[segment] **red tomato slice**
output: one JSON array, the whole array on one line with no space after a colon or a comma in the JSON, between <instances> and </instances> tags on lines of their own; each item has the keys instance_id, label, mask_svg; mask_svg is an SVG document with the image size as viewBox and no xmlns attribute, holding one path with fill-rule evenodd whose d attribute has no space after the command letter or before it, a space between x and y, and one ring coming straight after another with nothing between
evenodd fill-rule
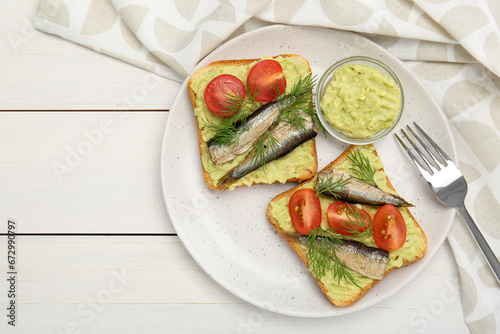
<instances>
[{"instance_id":1,"label":"red tomato slice","mask_svg":"<svg viewBox=\"0 0 500 334\"><path fill-rule=\"evenodd\" d=\"M294 228L301 234L306 235L313 229L321 225L322 216L320 200L316 196L316 192L312 189L304 188L293 193L289 201L289 212Z\"/></svg>"},{"instance_id":2,"label":"red tomato slice","mask_svg":"<svg viewBox=\"0 0 500 334\"><path fill-rule=\"evenodd\" d=\"M286 79L284 76L282 67L278 61L271 59L267 59L258 62L252 67L247 77L247 87L249 87L251 95L258 101L265 102L270 102L276 99L276 97L283 94L286 87Z\"/></svg>"},{"instance_id":3,"label":"red tomato slice","mask_svg":"<svg viewBox=\"0 0 500 334\"><path fill-rule=\"evenodd\" d=\"M406 225L404 219L398 209L391 204L386 204L378 210L374 217L374 224L373 231L375 244L380 248L388 251L398 249L404 245L406 238Z\"/></svg>"},{"instance_id":4,"label":"red tomato slice","mask_svg":"<svg viewBox=\"0 0 500 334\"><path fill-rule=\"evenodd\" d=\"M238 78L229 74L221 74L211 80L205 89L204 96L205 101L209 109L216 114L220 116L226 117L234 115L236 113L230 111L230 106L232 98L238 95L241 100L245 97L245 88L243 82Z\"/></svg>"},{"instance_id":5,"label":"red tomato slice","mask_svg":"<svg viewBox=\"0 0 500 334\"><path fill-rule=\"evenodd\" d=\"M371 218L369 214L363 209L357 208L353 205L342 202L337 202L330 204L327 210L327 221L330 227L337 233L345 235L351 235L355 234L354 229L359 232L365 231L371 224ZM360 214L356 216L363 220L358 223L358 222L354 216L356 213L356 209Z\"/></svg>"}]
</instances>

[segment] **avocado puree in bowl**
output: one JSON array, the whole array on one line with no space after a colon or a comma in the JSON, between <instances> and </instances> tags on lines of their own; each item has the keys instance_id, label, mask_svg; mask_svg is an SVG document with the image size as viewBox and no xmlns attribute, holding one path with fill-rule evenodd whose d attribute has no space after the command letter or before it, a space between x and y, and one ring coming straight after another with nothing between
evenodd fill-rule
<instances>
[{"instance_id":1,"label":"avocado puree in bowl","mask_svg":"<svg viewBox=\"0 0 500 334\"><path fill-rule=\"evenodd\" d=\"M336 128L351 136L364 138L372 136L382 130L389 128L397 117L401 107L401 91L393 78L385 75L377 68L361 64L347 64L335 72L335 79L329 83L321 100L321 106L326 120Z\"/></svg>"},{"instance_id":2,"label":"avocado puree in bowl","mask_svg":"<svg viewBox=\"0 0 500 334\"><path fill-rule=\"evenodd\" d=\"M392 131L401 118L404 107L404 98L403 89L397 75L386 65L377 59L363 56L354 56L338 61L327 69L321 77L317 86L315 98L315 106L319 117L326 131L336 139L349 144L363 145L376 142Z\"/></svg>"}]
</instances>

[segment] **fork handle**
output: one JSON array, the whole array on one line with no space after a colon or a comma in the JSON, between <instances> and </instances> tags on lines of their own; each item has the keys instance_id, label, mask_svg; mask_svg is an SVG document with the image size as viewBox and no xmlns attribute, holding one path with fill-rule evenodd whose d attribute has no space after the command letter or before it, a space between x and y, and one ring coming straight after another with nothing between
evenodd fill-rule
<instances>
[{"instance_id":1,"label":"fork handle","mask_svg":"<svg viewBox=\"0 0 500 334\"><path fill-rule=\"evenodd\" d=\"M457 207L459 213L460 213L473 236L486 259L498 282L500 283L500 263L498 259L493 252L477 226L473 219L468 212L464 204Z\"/></svg>"}]
</instances>

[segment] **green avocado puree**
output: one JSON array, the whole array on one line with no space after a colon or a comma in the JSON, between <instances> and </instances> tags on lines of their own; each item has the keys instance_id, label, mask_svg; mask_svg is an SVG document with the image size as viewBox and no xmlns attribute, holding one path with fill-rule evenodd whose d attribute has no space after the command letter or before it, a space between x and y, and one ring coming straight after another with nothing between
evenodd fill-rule
<instances>
[{"instance_id":1,"label":"green avocado puree","mask_svg":"<svg viewBox=\"0 0 500 334\"><path fill-rule=\"evenodd\" d=\"M288 179L298 177L303 170L314 162L314 158L310 153L308 141L284 157L266 164L266 169L260 168L248 174L231 185L228 189L232 190L236 187L242 185L246 185L250 186L254 183L270 183L277 182L284 183ZM237 77L245 83L248 74L251 68L256 62L243 66L229 66L214 68L193 80L190 87L196 93L196 107L194 110L195 115L198 119L199 126L203 140L206 142L215 134L205 127L207 120L218 122L222 118L209 110L204 100L204 91L206 86L212 79L221 74L231 74ZM249 152L244 153L233 160L220 165L214 165L209 154L207 145L201 145L201 155L202 163L205 169L210 175L211 180L214 184L231 169L239 164ZM281 64L287 83L287 90L293 87L300 78L309 75L308 65L304 63L295 61L282 56L275 58ZM264 57L261 59L268 59L272 57Z\"/></svg>"},{"instance_id":2,"label":"green avocado puree","mask_svg":"<svg viewBox=\"0 0 500 334\"><path fill-rule=\"evenodd\" d=\"M351 136L362 138L370 137L380 131L390 127L398 115L401 105L401 90L393 79L385 75L377 68L360 64L348 64L336 71L333 80L328 84L320 103L325 119L335 128Z\"/></svg>"},{"instance_id":3,"label":"green avocado puree","mask_svg":"<svg viewBox=\"0 0 500 334\"><path fill-rule=\"evenodd\" d=\"M413 224L413 221L404 208L399 209L406 223L407 231L407 237L404 245L400 249L389 252L389 260L388 269L395 267L398 268L402 266L404 260L412 259L421 252L421 230ZM338 278L334 278L332 273L327 273L321 280L325 285L328 291L328 295L335 299L342 301L350 299L359 292L359 288L354 285L345 282L341 280L339 284ZM289 197L285 197L275 202L271 202L272 215L276 218L280 227L287 232L296 232L291 222L288 207ZM380 189L397 195L397 193L388 187L386 180L386 174L382 171L383 165L379 157L373 153L374 148L367 146L360 149L363 155L369 158L371 165L375 167L378 171L375 176L377 185ZM324 196L319 196L323 214L321 226L324 230L329 228L325 214L329 205L336 201L332 198L328 198ZM372 283L373 279L366 277L351 270L349 270L360 287L365 287ZM358 238L352 237L350 238L361 242L369 246L376 247L372 236ZM358 207L364 209L373 217L379 207L357 204ZM345 159L341 164L335 167L348 172L355 176L353 172L349 170L350 166L349 160ZM314 188L315 178L302 185L303 188ZM303 246L304 251L307 248Z\"/></svg>"}]
</instances>

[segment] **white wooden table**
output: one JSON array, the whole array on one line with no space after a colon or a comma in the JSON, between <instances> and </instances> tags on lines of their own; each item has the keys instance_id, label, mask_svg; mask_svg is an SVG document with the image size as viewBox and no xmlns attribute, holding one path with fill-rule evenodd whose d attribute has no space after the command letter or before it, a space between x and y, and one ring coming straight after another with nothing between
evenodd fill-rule
<instances>
[{"instance_id":1,"label":"white wooden table","mask_svg":"<svg viewBox=\"0 0 500 334\"><path fill-rule=\"evenodd\" d=\"M285 316L260 309L241 300L217 284L194 262L176 235L163 202L160 183L160 151L163 132L169 109L181 85L59 38L34 30L31 23L37 4L36 0L24 1L2 1L0 5L0 162L0 307L0 333L265 333L338 332L364 333L385 327L387 333L469 333L463 317L458 272L450 247L447 241L422 273L394 296L364 311L339 317L312 319ZM16 221L16 327L8 325L8 300L7 225L9 219Z\"/></svg>"}]
</instances>

